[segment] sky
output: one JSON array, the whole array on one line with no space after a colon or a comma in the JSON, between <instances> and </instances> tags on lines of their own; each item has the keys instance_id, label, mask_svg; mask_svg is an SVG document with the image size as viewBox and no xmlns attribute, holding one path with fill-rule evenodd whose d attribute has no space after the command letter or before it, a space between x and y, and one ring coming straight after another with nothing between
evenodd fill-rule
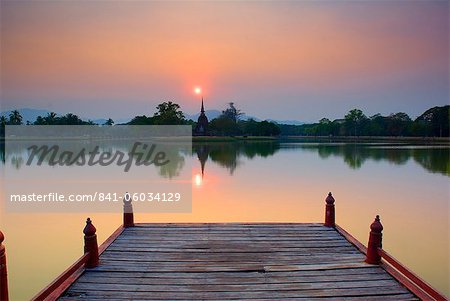
<instances>
[{"instance_id":1,"label":"sky","mask_svg":"<svg viewBox=\"0 0 450 301\"><path fill-rule=\"evenodd\" d=\"M1 110L24 108L46 109L62 113L70 112L92 118L125 118L143 114L152 115L158 102L171 100L180 104L183 111L189 114L199 111L200 99L192 92L195 86L202 86L206 109L223 109L231 101L246 114L264 119L293 119L312 123L324 117L341 119L350 109L359 108L367 115L407 112L413 119L430 107L449 104L449 1L335 1L211 2L101 1L1 1L0 38L1 55Z\"/></svg>"}]
</instances>

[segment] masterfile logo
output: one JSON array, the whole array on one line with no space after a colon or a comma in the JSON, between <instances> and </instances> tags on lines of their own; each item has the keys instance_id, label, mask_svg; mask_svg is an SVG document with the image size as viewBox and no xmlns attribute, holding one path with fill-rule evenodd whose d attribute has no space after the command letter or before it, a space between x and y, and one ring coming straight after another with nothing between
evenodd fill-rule
<instances>
[{"instance_id":1,"label":"masterfile logo","mask_svg":"<svg viewBox=\"0 0 450 301\"><path fill-rule=\"evenodd\" d=\"M136 211L149 212L191 212L191 170L188 158L191 154L191 126L29 126L7 126L5 141L5 208L10 211L63 212L96 212L121 212L125 195L132 201Z\"/></svg>"}]
</instances>

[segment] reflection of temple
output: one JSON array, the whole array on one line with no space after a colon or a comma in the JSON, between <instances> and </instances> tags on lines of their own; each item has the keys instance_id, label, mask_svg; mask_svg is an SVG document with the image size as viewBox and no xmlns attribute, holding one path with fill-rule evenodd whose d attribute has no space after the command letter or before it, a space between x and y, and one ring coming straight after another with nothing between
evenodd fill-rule
<instances>
[{"instance_id":1,"label":"reflection of temple","mask_svg":"<svg viewBox=\"0 0 450 301\"><path fill-rule=\"evenodd\" d=\"M208 119L206 115L205 114L203 101L203 97L202 100L202 101L200 114L198 118L197 124L195 128L194 133L196 135L207 135L208 125Z\"/></svg>"},{"instance_id":2,"label":"reflection of temple","mask_svg":"<svg viewBox=\"0 0 450 301\"><path fill-rule=\"evenodd\" d=\"M227 142L223 143L194 143L192 146L193 154L196 154L200 162L202 175L198 175L201 179L205 173L205 162L210 159L213 162L229 170L232 175L241 162L238 158L242 157L250 160L257 156L265 158L272 155L280 149L279 143L275 142L253 143L232 143Z\"/></svg>"},{"instance_id":3,"label":"reflection of temple","mask_svg":"<svg viewBox=\"0 0 450 301\"><path fill-rule=\"evenodd\" d=\"M197 155L199 160L201 164L202 177L203 179L204 173L205 164L208 158L209 154L209 150L207 145L201 145L200 147L196 149Z\"/></svg>"}]
</instances>

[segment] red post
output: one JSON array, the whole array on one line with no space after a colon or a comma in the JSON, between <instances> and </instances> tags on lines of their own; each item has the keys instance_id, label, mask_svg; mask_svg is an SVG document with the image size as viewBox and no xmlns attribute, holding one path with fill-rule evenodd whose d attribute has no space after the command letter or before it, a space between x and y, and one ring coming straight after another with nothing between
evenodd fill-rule
<instances>
[{"instance_id":1,"label":"red post","mask_svg":"<svg viewBox=\"0 0 450 301\"><path fill-rule=\"evenodd\" d=\"M132 204L132 200L129 193L127 191L126 193L123 200L124 204L123 209L124 207L123 221L123 225L125 228L134 226L134 218Z\"/></svg>"},{"instance_id":2,"label":"red post","mask_svg":"<svg viewBox=\"0 0 450 301\"><path fill-rule=\"evenodd\" d=\"M6 257L5 246L2 244L4 240L4 236L2 232L0 230L0 300L5 301L9 301L8 292L7 269L6 262Z\"/></svg>"},{"instance_id":3,"label":"red post","mask_svg":"<svg viewBox=\"0 0 450 301\"><path fill-rule=\"evenodd\" d=\"M83 231L84 235L85 233L84 240L85 244L84 247L84 251L85 255L88 251L90 253L89 258L85 265L86 268L92 268L98 266L99 262L98 244L97 241L96 229L89 218L87 218L86 225Z\"/></svg>"},{"instance_id":4,"label":"red post","mask_svg":"<svg viewBox=\"0 0 450 301\"><path fill-rule=\"evenodd\" d=\"M383 227L380 221L380 219L379 215L377 215L374 221L371 225L370 227L371 231L370 232L367 250L366 258L365 262L371 264L379 264L381 261L381 257L378 252L378 248L382 248L382 233Z\"/></svg>"},{"instance_id":5,"label":"red post","mask_svg":"<svg viewBox=\"0 0 450 301\"><path fill-rule=\"evenodd\" d=\"M327 227L335 227L335 207L334 202L335 204L335 200L333 197L331 192L329 192L329 193L325 201L326 201L326 207L325 220L325 224L323 224Z\"/></svg>"}]
</instances>

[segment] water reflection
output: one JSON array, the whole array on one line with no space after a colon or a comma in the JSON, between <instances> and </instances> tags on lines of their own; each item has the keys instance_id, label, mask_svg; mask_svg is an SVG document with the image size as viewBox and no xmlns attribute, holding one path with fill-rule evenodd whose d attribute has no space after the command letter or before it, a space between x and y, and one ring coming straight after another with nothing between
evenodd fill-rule
<instances>
[{"instance_id":1,"label":"water reflection","mask_svg":"<svg viewBox=\"0 0 450 301\"><path fill-rule=\"evenodd\" d=\"M192 147L193 151L193 154L196 154L201 164L202 176L204 173L205 165L208 158L219 165L229 170L230 174L233 174L236 169L242 163L240 159L242 157L249 159L252 159L258 156L261 157L266 157L274 155L280 148L280 143L276 142L236 142L234 143L227 142L223 143L193 143Z\"/></svg>"},{"instance_id":2,"label":"water reflection","mask_svg":"<svg viewBox=\"0 0 450 301\"><path fill-rule=\"evenodd\" d=\"M409 160L413 160L429 172L450 176L450 148L445 146L408 145L394 144L337 143L282 143L275 141L268 142L206 142L192 144L192 155L196 156L200 162L202 175L204 175L207 161L209 160L228 170L232 175L245 159L252 159L256 157L271 157L279 151L294 149L317 153L322 160L332 156L342 158L349 168L360 169L367 160L377 161L385 161L397 165L406 164ZM172 178L177 177L184 166L188 150L182 150L168 147L164 151L169 152L172 160L169 164L162 166L159 171L159 175L164 178ZM18 144L10 146L11 154L6 158L4 143L0 143L0 158L3 163L8 162L19 170L24 163L24 156L27 151ZM103 150L121 149L127 151L128 146L117 143L101 145ZM85 146L79 144L80 149Z\"/></svg>"},{"instance_id":3,"label":"water reflection","mask_svg":"<svg viewBox=\"0 0 450 301\"><path fill-rule=\"evenodd\" d=\"M354 143L352 144L336 144L332 145L326 144L320 144L302 145L301 148L312 151L316 151L321 158L325 159L332 156L342 157L345 163L352 169L360 169L366 160L381 161L387 161L396 165L405 165L411 158L428 171L432 173L439 173L450 176L450 148L441 146L407 145L386 145L358 144Z\"/></svg>"},{"instance_id":4,"label":"water reflection","mask_svg":"<svg viewBox=\"0 0 450 301\"><path fill-rule=\"evenodd\" d=\"M137 153L133 153L134 141L122 140L99 140L97 141L83 140L77 141L58 141L54 143L62 151L69 151L75 154L85 153L86 161L91 152L97 151L103 154L113 154L119 151L125 154L131 155L133 161L141 160L149 160L148 155L141 145L135 149ZM178 177L185 164L185 157L190 156L190 151L185 144L170 144L158 143L155 152L163 152L167 158L170 158L169 163L157 167L152 164L152 168L158 168L158 173L160 177L169 179ZM10 163L15 169L19 169L26 163L25 160L28 160L31 152L28 148L31 144L18 141L8 143L8 153L5 152L5 143L0 143L0 154L3 164ZM72 160L72 157L65 157L64 162L65 166L77 166L77 160ZM51 150L41 159L47 164L53 160ZM44 146L52 147L52 141L41 142L37 141L33 143L39 147ZM145 158L139 154L146 154L148 158ZM146 143L151 146L152 141Z\"/></svg>"},{"instance_id":5,"label":"water reflection","mask_svg":"<svg viewBox=\"0 0 450 301\"><path fill-rule=\"evenodd\" d=\"M325 159L331 156L342 157L345 163L352 169L358 169L362 167L365 162L369 160L378 161L386 161L396 165L401 165L405 164L412 159L421 166L430 172L450 176L450 148L441 146L432 147L430 146L416 145L412 146L390 145L357 144L301 143L256 142L249 142L245 143L193 143L193 154L197 154L199 160L201 165L202 175L205 171L205 165L208 159L229 170L232 175L241 163L240 157L251 159L256 156L263 157L271 156L281 150L295 149L316 152L321 159Z\"/></svg>"}]
</instances>

